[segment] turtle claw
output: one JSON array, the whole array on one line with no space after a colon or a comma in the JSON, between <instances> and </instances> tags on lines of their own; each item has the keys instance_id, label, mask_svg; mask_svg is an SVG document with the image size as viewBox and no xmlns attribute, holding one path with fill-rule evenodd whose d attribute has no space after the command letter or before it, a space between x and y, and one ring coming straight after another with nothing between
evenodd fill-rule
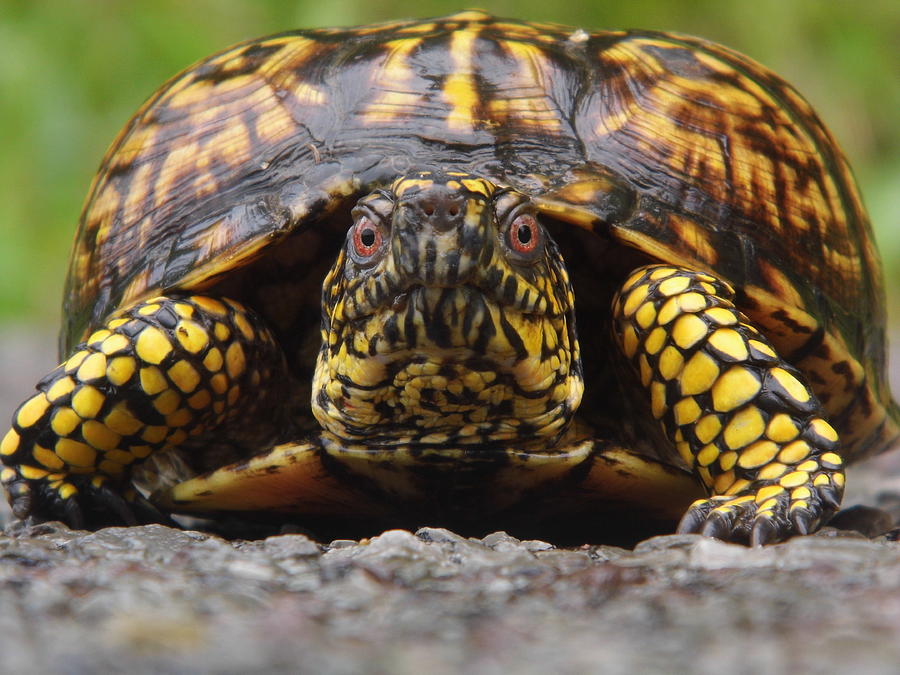
<instances>
[{"instance_id":1,"label":"turtle claw","mask_svg":"<svg viewBox=\"0 0 900 675\"><path fill-rule=\"evenodd\" d=\"M171 520L159 511L135 490L128 490L124 496L104 476L78 475L65 477L65 481L51 483L42 479L27 479L20 475L5 484L14 516L22 521L32 516L37 522L60 520L73 529L92 529L114 525L134 526L139 524L156 523L172 524Z\"/></svg>"},{"instance_id":2,"label":"turtle claw","mask_svg":"<svg viewBox=\"0 0 900 675\"><path fill-rule=\"evenodd\" d=\"M750 546L755 548L764 546L778 541L778 528L771 518L763 517L758 517L754 522L750 534Z\"/></svg>"}]
</instances>

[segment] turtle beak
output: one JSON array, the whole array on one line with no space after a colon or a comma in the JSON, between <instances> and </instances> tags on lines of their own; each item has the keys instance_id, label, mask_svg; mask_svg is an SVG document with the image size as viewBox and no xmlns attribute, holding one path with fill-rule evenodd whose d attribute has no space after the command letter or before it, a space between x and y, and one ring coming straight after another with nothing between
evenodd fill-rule
<instances>
[{"instance_id":1,"label":"turtle beak","mask_svg":"<svg viewBox=\"0 0 900 675\"><path fill-rule=\"evenodd\" d=\"M427 287L454 287L470 283L474 280L480 261L490 259L491 240L488 236L491 212L484 196L459 189L451 189L443 184L429 181L430 185L404 194L394 212L392 227L392 254L394 266L401 280L400 286L406 289L419 285Z\"/></svg>"}]
</instances>

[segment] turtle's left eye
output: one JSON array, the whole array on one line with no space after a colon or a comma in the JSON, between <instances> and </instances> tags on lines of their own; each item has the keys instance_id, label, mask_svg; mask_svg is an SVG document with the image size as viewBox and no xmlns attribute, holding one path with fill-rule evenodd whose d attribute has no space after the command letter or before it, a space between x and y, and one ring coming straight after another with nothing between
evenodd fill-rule
<instances>
[{"instance_id":1,"label":"turtle's left eye","mask_svg":"<svg viewBox=\"0 0 900 675\"><path fill-rule=\"evenodd\" d=\"M538 254L541 247L543 236L542 230L534 215L526 213L518 215L514 218L507 232L507 243L512 252L523 258L530 259Z\"/></svg>"},{"instance_id":2,"label":"turtle's left eye","mask_svg":"<svg viewBox=\"0 0 900 675\"><path fill-rule=\"evenodd\" d=\"M381 250L384 239L381 229L373 220L366 216L362 216L357 220L353 226L351 236L352 251L359 262L367 262Z\"/></svg>"}]
</instances>

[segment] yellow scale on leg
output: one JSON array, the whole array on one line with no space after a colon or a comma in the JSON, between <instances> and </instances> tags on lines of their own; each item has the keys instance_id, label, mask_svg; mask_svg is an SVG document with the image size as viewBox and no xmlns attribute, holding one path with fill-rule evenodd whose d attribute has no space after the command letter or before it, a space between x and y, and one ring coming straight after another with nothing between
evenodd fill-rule
<instances>
[{"instance_id":1,"label":"yellow scale on leg","mask_svg":"<svg viewBox=\"0 0 900 675\"><path fill-rule=\"evenodd\" d=\"M682 520L678 531L723 536L734 531L755 544L786 536L792 529L803 534L834 512L843 490L844 479L836 432L823 417L823 410L800 373L779 357L771 345L734 306L731 286L709 275L668 265L655 265L638 269L626 282L613 303L617 341L647 393L652 416L658 420L681 461L696 472L712 496L694 503Z\"/></svg>"},{"instance_id":2,"label":"yellow scale on leg","mask_svg":"<svg viewBox=\"0 0 900 675\"><path fill-rule=\"evenodd\" d=\"M10 494L16 516L28 513L33 503L31 492L36 489L50 491L56 514L80 519L73 497L84 491L93 491L97 500L127 521L135 521L129 505L105 486L108 481L125 481L130 466L164 447L175 447L224 425L245 419L264 408L268 396L276 396L279 387L271 382L284 374L281 351L259 318L234 301L187 295L149 299L123 311L74 349L73 354L39 383L39 392L22 404L14 414L12 426L0 443L0 458L5 466L0 472L0 481ZM124 493L133 506L149 507L132 491ZM253 428L265 433L254 421Z\"/></svg>"}]
</instances>

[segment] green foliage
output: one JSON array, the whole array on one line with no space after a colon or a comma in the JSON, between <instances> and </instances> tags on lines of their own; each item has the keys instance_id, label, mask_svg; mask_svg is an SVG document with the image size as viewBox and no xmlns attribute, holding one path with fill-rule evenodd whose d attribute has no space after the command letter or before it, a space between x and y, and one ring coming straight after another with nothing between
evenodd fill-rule
<instances>
[{"instance_id":1,"label":"green foliage","mask_svg":"<svg viewBox=\"0 0 900 675\"><path fill-rule=\"evenodd\" d=\"M291 28L356 24L401 17L438 15L452 12L460 5L439 0L369 2L361 0L310 1L176 0L0 0L0 279L0 321L25 320L56 321L67 256L80 207L104 151L126 119L160 83L194 61L233 42ZM900 32L900 17L894 0L869 0L863 3L820 0L756 0L752 2L633 0L628 2L552 3L536 0L495 0L480 3L495 14L597 28L655 28L695 34L724 43L763 62L793 82L814 105L838 137L855 168L872 215L891 282L900 289L900 189L900 134L896 120L900 104L896 37Z\"/></svg>"}]
</instances>

